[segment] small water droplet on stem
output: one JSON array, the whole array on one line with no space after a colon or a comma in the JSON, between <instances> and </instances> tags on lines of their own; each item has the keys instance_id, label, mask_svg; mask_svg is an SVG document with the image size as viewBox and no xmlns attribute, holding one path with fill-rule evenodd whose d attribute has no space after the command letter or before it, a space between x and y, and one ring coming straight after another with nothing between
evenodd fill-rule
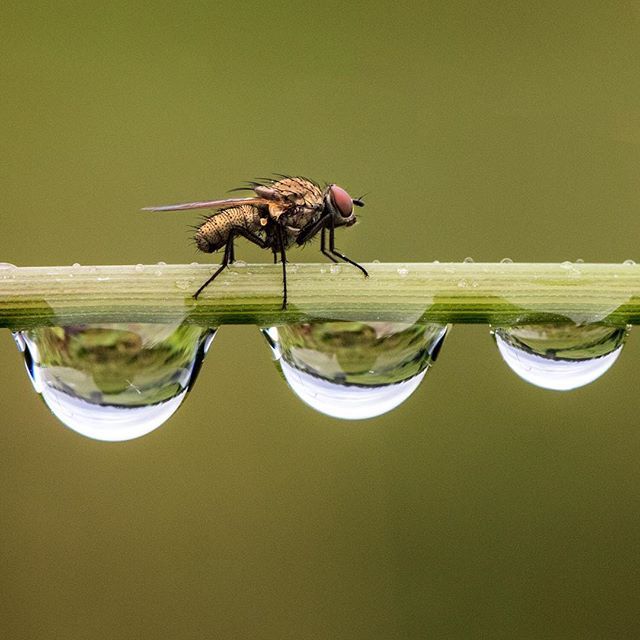
<instances>
[{"instance_id":1,"label":"small water droplet on stem","mask_svg":"<svg viewBox=\"0 0 640 640\"><path fill-rule=\"evenodd\" d=\"M176 280L176 287L179 289L184 290L189 288L191 281L192 280L186 279L178 279L180 280Z\"/></svg>"}]
</instances>

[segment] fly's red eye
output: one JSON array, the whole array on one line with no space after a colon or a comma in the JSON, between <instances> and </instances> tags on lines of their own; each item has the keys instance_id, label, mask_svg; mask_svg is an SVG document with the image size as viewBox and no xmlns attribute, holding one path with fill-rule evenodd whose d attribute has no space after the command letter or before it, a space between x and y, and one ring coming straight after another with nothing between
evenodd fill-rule
<instances>
[{"instance_id":1,"label":"fly's red eye","mask_svg":"<svg viewBox=\"0 0 640 640\"><path fill-rule=\"evenodd\" d=\"M353 211L353 203L352 199L346 191L336 185L331 185L330 190L330 195L332 203L342 217L347 218L351 216Z\"/></svg>"}]
</instances>

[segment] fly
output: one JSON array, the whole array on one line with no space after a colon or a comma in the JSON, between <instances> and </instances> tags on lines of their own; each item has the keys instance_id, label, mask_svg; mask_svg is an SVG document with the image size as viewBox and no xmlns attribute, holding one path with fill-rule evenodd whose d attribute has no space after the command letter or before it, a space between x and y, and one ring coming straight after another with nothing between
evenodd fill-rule
<instances>
[{"instance_id":1,"label":"fly","mask_svg":"<svg viewBox=\"0 0 640 640\"><path fill-rule=\"evenodd\" d=\"M234 198L145 208L144 211L178 211L196 209L212 209L217 210L213 215L206 217L197 230L194 239L199 250L209 254L225 247L221 265L193 294L194 300L235 259L234 242L237 237L242 237L262 248L271 250L275 262L280 259L282 266L283 294L282 309L287 308L286 250L292 246L305 244L320 233L322 253L334 262L342 260L356 267L368 278L366 269L340 252L335 247L335 228L342 226L351 226L357 222L353 206L363 207L365 203L360 199L353 199L343 188L331 183L323 189L308 178L283 176L279 179L250 183L254 196L244 198Z\"/></svg>"}]
</instances>

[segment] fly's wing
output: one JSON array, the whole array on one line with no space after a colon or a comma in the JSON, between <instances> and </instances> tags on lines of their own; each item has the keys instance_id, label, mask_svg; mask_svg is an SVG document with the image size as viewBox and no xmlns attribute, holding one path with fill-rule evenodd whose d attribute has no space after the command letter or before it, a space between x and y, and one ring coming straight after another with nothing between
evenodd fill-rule
<instances>
[{"instance_id":1,"label":"fly's wing","mask_svg":"<svg viewBox=\"0 0 640 640\"><path fill-rule=\"evenodd\" d=\"M262 197L251 197L247 198L235 198L177 204L153 207L146 207L141 210L146 211L159 212L164 211L179 211L195 209L223 209L243 205L264 205L268 202Z\"/></svg>"},{"instance_id":2,"label":"fly's wing","mask_svg":"<svg viewBox=\"0 0 640 640\"><path fill-rule=\"evenodd\" d=\"M294 207L302 207L314 210L322 205L323 194L318 185L306 178L298 177L283 177L279 180L272 180L267 184L251 183L256 195L248 198L234 198L151 207L146 207L141 210L154 212L169 211L181 211L195 209L223 209L243 205L258 205L268 207L272 218L277 219L288 210Z\"/></svg>"}]
</instances>

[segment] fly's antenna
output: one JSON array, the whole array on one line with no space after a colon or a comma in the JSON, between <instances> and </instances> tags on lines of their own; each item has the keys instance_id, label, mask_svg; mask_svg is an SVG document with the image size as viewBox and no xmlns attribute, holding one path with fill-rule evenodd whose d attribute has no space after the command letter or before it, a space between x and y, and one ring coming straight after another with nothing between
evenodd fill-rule
<instances>
[{"instance_id":1,"label":"fly's antenna","mask_svg":"<svg viewBox=\"0 0 640 640\"><path fill-rule=\"evenodd\" d=\"M364 198L371 192L366 192L366 193L354 199L353 200L353 204L356 206L360 207L364 207L365 205Z\"/></svg>"}]
</instances>

